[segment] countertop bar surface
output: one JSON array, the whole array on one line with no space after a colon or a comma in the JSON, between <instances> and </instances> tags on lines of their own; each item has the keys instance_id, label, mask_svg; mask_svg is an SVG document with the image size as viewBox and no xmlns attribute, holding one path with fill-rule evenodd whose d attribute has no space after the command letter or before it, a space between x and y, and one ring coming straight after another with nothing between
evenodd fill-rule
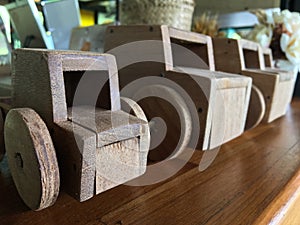
<instances>
[{"instance_id":1,"label":"countertop bar surface","mask_svg":"<svg viewBox=\"0 0 300 225\"><path fill-rule=\"evenodd\" d=\"M129 224L148 225L176 225L180 224L189 225L211 224L215 225L280 224L295 225L299 224L300 186L300 99L294 99L288 110L287 115L269 124L262 124L223 146L211 166L203 172L199 171L198 166L202 155L202 151L197 151L186 165L176 175L165 181L150 186L138 187L133 187L122 185L99 195L83 203L78 202L61 190L58 200L51 208L38 212L30 211L22 202L18 195L10 174L6 159L0 163L0 225L11 225L15 224L30 225L91 225L120 224L125 225Z\"/></svg>"}]
</instances>

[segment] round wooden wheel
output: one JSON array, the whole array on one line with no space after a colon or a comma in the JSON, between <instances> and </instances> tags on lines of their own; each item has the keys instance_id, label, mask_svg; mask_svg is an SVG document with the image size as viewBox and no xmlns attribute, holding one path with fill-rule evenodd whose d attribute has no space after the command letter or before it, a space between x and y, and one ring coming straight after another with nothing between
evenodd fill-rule
<instances>
[{"instance_id":1,"label":"round wooden wheel","mask_svg":"<svg viewBox=\"0 0 300 225\"><path fill-rule=\"evenodd\" d=\"M148 118L151 136L150 143L150 151L148 157L151 161L159 161L176 157L184 151L189 143L192 132L192 122L189 109L184 99L176 90L161 84L156 84L152 85L146 86L141 89L137 90L138 96L141 98L138 102L146 116Z\"/></svg>"},{"instance_id":2,"label":"round wooden wheel","mask_svg":"<svg viewBox=\"0 0 300 225\"><path fill-rule=\"evenodd\" d=\"M1 162L5 154L5 150L4 137L4 119L3 114L1 108L0 111L0 162Z\"/></svg>"},{"instance_id":3,"label":"round wooden wheel","mask_svg":"<svg viewBox=\"0 0 300 225\"><path fill-rule=\"evenodd\" d=\"M141 107L133 100L129 98L125 97L121 97L121 108L127 112L130 112L132 109L133 114L139 118L147 122L148 121L146 116Z\"/></svg>"},{"instance_id":4,"label":"round wooden wheel","mask_svg":"<svg viewBox=\"0 0 300 225\"><path fill-rule=\"evenodd\" d=\"M54 204L57 198L59 191L59 186L60 182L58 165L54 148L51 137L45 124L36 112L31 109L23 108L25 109L11 109L7 115L4 128L4 135L8 161L10 170L15 184L19 194L27 206L34 210L40 210L48 207Z\"/></svg>"},{"instance_id":5,"label":"round wooden wheel","mask_svg":"<svg viewBox=\"0 0 300 225\"><path fill-rule=\"evenodd\" d=\"M265 107L266 109L264 97L262 93L257 87L253 85L251 91L251 95L250 99L249 106L246 123L245 130L248 130L253 128L257 126L262 120L264 116L265 112Z\"/></svg>"},{"instance_id":6,"label":"round wooden wheel","mask_svg":"<svg viewBox=\"0 0 300 225\"><path fill-rule=\"evenodd\" d=\"M122 110L124 110L129 113L132 112L133 114L134 115L140 119L145 121L148 122L147 118L142 109L136 102L131 99L125 97L121 97L121 106ZM148 125L147 124L145 134L140 137L141 141L140 142L141 144L140 151L148 151L150 146L150 130Z\"/></svg>"}]
</instances>

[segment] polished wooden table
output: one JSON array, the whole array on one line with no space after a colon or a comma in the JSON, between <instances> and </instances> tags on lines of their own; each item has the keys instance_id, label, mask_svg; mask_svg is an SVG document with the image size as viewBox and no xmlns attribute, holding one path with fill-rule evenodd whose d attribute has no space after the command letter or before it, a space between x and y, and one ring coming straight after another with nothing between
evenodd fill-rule
<instances>
[{"instance_id":1,"label":"polished wooden table","mask_svg":"<svg viewBox=\"0 0 300 225\"><path fill-rule=\"evenodd\" d=\"M143 187L132 187L123 185L99 195L84 203L80 203L61 191L59 198L54 206L40 212L29 211L19 198L10 175L6 159L0 165L0 224L6 225L15 224L37 225L44 224L59 225L78 224L82 225L127 224L171 225L184 224L204 224L221 225L226 224L230 225L243 224L266 224L283 221L281 224L294 225L300 224L298 216L300 207L300 99L295 99L292 104L286 116L266 125L261 125L250 131L245 132L242 136L223 146L212 165L203 172L199 172L198 167L202 153L197 151L188 164L173 177L161 183Z\"/></svg>"}]
</instances>

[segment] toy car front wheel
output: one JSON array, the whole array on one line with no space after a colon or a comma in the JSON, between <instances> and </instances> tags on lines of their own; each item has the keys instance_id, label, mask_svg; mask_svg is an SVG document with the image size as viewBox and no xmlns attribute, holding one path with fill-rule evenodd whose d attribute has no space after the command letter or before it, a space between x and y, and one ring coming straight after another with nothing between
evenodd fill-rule
<instances>
[{"instance_id":1,"label":"toy car front wheel","mask_svg":"<svg viewBox=\"0 0 300 225\"><path fill-rule=\"evenodd\" d=\"M132 111L133 114L140 119L146 121L144 122L148 122L147 118L142 109L136 102L131 99L125 97L121 97L121 106L122 110L124 110L129 113ZM140 140L141 146L141 151L149 151L150 143L150 130L149 125L145 125L146 130L144 134L140 137L141 141Z\"/></svg>"},{"instance_id":2,"label":"toy car front wheel","mask_svg":"<svg viewBox=\"0 0 300 225\"><path fill-rule=\"evenodd\" d=\"M48 207L54 204L58 195L60 182L58 165L55 151L50 134L44 122L34 110L26 108L20 109L13 109L9 111L6 118L4 128L4 134L7 157L10 170L15 184L19 194L27 206L34 210L40 210Z\"/></svg>"}]
</instances>

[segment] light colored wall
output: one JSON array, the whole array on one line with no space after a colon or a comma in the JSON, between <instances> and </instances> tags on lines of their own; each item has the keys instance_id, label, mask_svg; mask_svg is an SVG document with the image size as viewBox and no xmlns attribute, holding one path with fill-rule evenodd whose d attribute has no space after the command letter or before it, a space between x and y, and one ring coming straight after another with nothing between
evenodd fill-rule
<instances>
[{"instance_id":1,"label":"light colored wall","mask_svg":"<svg viewBox=\"0 0 300 225\"><path fill-rule=\"evenodd\" d=\"M198 15L205 11L209 11L220 14L225 13L248 10L248 9L261 8L265 9L266 8L273 8L280 7L280 0L195 0L196 4L195 15Z\"/></svg>"}]
</instances>

